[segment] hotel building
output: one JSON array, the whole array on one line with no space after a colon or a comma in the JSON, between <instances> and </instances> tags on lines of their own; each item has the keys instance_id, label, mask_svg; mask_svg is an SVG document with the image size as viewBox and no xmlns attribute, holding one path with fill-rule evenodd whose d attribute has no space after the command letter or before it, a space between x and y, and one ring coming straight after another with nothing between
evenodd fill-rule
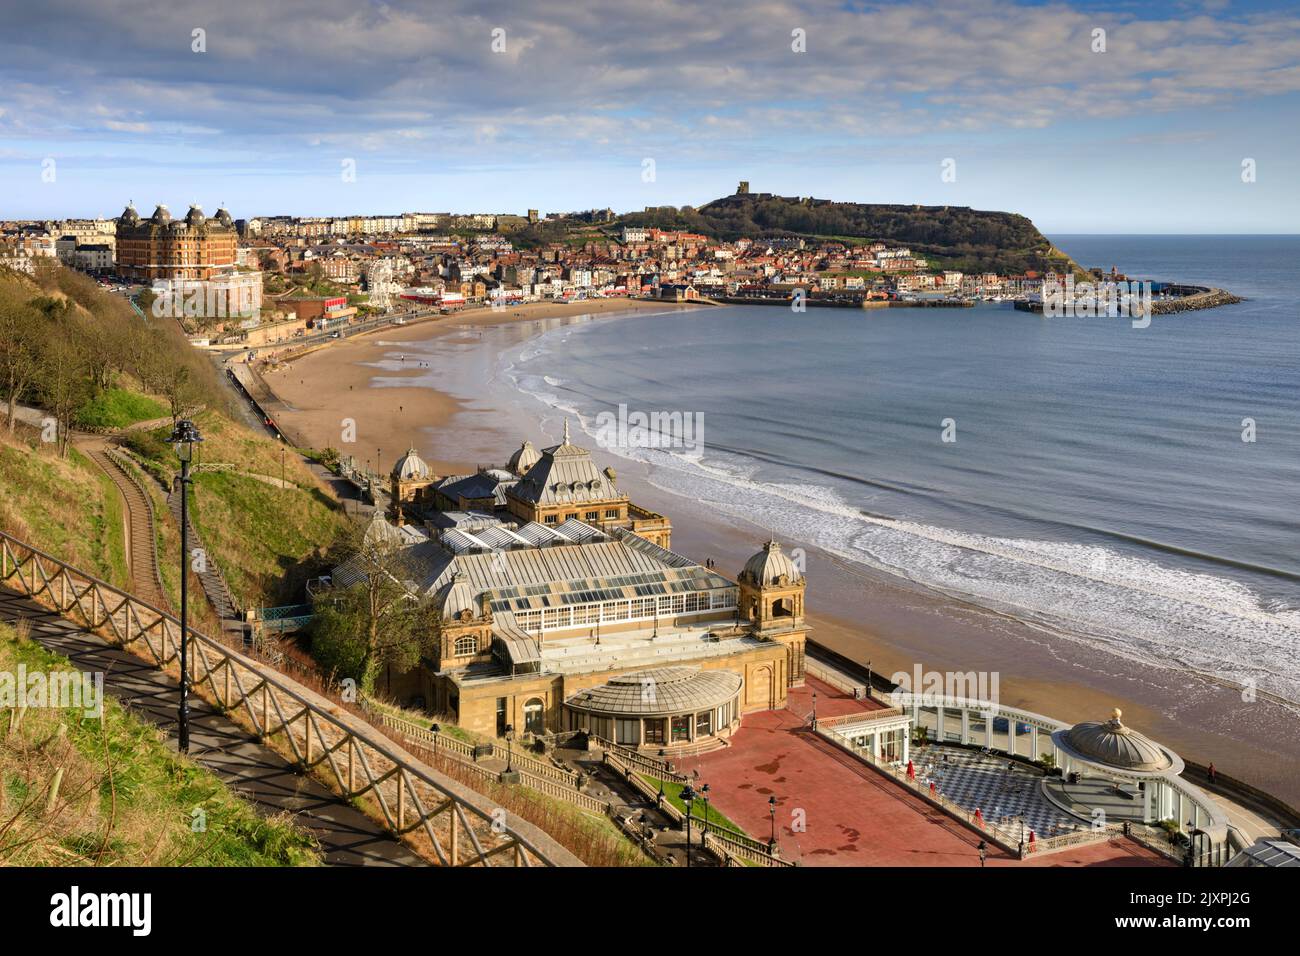
<instances>
[{"instance_id":1,"label":"hotel building","mask_svg":"<svg viewBox=\"0 0 1300 956\"><path fill-rule=\"evenodd\" d=\"M236 260L237 234L230 213L223 208L209 220L198 206L192 206L182 220L173 220L166 206L159 205L149 218L141 219L134 207L129 204L117 220L116 235L117 270L123 277L148 282L156 279L173 280L205 280L234 268Z\"/></svg>"}]
</instances>

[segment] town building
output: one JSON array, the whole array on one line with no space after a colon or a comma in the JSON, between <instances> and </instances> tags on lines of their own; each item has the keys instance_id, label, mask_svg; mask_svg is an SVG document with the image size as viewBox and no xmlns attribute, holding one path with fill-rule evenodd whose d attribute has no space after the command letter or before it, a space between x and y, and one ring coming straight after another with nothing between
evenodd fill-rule
<instances>
[{"instance_id":1,"label":"town building","mask_svg":"<svg viewBox=\"0 0 1300 956\"><path fill-rule=\"evenodd\" d=\"M183 219L174 220L166 206L159 205L149 218L142 220L132 205L128 205L117 221L116 232L117 271L125 278L150 282L156 279L207 279L234 267L238 237L230 214L223 208L209 220L198 206L192 206Z\"/></svg>"}]
</instances>

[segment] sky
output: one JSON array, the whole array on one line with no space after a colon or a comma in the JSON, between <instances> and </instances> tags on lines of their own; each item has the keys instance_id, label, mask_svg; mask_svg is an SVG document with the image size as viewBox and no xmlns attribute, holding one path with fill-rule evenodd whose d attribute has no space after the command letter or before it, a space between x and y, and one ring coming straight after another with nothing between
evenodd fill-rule
<instances>
[{"instance_id":1,"label":"sky","mask_svg":"<svg viewBox=\"0 0 1300 956\"><path fill-rule=\"evenodd\" d=\"M1024 213L1047 233L1300 233L1300 5L1293 3L954 0L931 3L788 2L784 0L583 0L409 2L221 0L0 0L0 219L117 215L130 200L146 215L157 205L228 207L234 216L374 214L413 211L554 212L704 204L749 180L752 190L852 201L964 205Z\"/></svg>"}]
</instances>

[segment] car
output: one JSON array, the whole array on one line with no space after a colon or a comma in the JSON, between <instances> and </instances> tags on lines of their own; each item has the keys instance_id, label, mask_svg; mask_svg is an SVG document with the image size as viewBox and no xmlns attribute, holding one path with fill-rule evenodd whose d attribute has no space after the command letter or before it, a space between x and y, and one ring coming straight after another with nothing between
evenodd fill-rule
<instances>
[{"instance_id":1,"label":"car","mask_svg":"<svg viewBox=\"0 0 1300 956\"><path fill-rule=\"evenodd\" d=\"M995 731L1006 732L1008 728L1008 719L1004 717L995 717L993 723L993 727ZM1026 723L1018 721L1016 731L1017 735L1025 735L1033 732L1033 727Z\"/></svg>"}]
</instances>

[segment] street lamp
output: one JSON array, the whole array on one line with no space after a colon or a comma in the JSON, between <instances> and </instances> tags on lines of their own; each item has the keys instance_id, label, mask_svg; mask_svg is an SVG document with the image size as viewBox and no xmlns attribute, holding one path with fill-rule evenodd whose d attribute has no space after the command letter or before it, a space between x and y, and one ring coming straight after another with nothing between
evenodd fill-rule
<instances>
[{"instance_id":1,"label":"street lamp","mask_svg":"<svg viewBox=\"0 0 1300 956\"><path fill-rule=\"evenodd\" d=\"M507 766L505 771L507 774L512 772L512 752L511 743L513 739L514 728L512 724L507 724L504 731L504 735L507 745Z\"/></svg>"},{"instance_id":2,"label":"street lamp","mask_svg":"<svg viewBox=\"0 0 1300 956\"><path fill-rule=\"evenodd\" d=\"M687 783L681 792L680 796L686 808L686 866L690 868L691 834L691 826L692 806L693 802L696 797L696 791Z\"/></svg>"},{"instance_id":3,"label":"street lamp","mask_svg":"<svg viewBox=\"0 0 1300 956\"><path fill-rule=\"evenodd\" d=\"M709 820L709 805L708 794L710 787L707 783L703 783L700 789L700 796L703 802L704 806L702 821L702 827L707 831Z\"/></svg>"},{"instance_id":4,"label":"street lamp","mask_svg":"<svg viewBox=\"0 0 1300 956\"><path fill-rule=\"evenodd\" d=\"M768 800L771 828L769 844L769 851L774 850L776 844L775 837L775 820L777 801L775 795L771 795Z\"/></svg>"},{"instance_id":5,"label":"street lamp","mask_svg":"<svg viewBox=\"0 0 1300 956\"><path fill-rule=\"evenodd\" d=\"M180 524L181 546L180 603L180 700L178 714L178 748L181 753L189 753L189 681L187 647L187 630L188 512L187 508L190 480L189 470L195 445L203 440L197 429L190 420L183 419L176 422L170 440L181 463L181 519Z\"/></svg>"},{"instance_id":6,"label":"street lamp","mask_svg":"<svg viewBox=\"0 0 1300 956\"><path fill-rule=\"evenodd\" d=\"M816 730L817 722L816 710L817 700L817 695L815 689L812 693L811 729Z\"/></svg>"}]
</instances>

